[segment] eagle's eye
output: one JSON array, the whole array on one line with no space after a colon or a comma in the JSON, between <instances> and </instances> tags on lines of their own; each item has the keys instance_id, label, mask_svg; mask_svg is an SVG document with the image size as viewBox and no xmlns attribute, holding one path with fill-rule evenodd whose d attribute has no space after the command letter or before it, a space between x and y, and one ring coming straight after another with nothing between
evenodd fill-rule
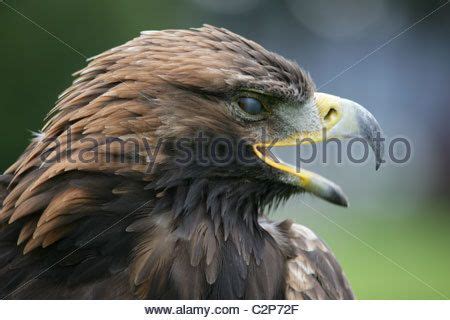
<instances>
[{"instance_id":1,"label":"eagle's eye","mask_svg":"<svg viewBox=\"0 0 450 320\"><path fill-rule=\"evenodd\" d=\"M262 113L264 110L262 103L258 100L254 98L250 97L240 97L237 102L240 108L247 113L251 115L256 115Z\"/></svg>"}]
</instances>

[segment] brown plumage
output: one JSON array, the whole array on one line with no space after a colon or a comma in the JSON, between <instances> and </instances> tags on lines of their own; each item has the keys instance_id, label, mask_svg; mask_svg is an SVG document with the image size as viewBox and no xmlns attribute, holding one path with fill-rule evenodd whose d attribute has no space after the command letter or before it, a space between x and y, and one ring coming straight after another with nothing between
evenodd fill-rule
<instances>
[{"instance_id":1,"label":"brown plumage","mask_svg":"<svg viewBox=\"0 0 450 320\"><path fill-rule=\"evenodd\" d=\"M207 26L198 29L143 32L141 36L91 59L87 67L75 74L76 80L59 98L39 136L34 139L19 159L0 178L0 200L4 200L0 216L0 296L7 298L101 298L260 299L351 299L353 295L339 265L326 245L308 229L290 221L274 222L263 216L264 207L275 205L303 189L276 177L280 174L259 160L246 166L233 161L224 165L190 163L180 164L175 161L179 151L178 139L196 137L200 131L208 137L225 137L234 142L244 140L244 152L255 159L250 142L263 140L262 127L269 139L283 138L293 130L275 113L260 121L246 120L235 113L235 96L242 92L267 97L274 109L279 105L301 105L314 95L314 86L308 75L297 65L225 29ZM197 146L187 143L194 155L200 152Z\"/></svg>"}]
</instances>

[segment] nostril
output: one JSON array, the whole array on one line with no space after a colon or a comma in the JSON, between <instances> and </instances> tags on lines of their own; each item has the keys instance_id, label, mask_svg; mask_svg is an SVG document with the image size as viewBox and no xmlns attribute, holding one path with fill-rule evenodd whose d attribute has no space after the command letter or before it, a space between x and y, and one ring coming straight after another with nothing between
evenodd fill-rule
<instances>
[{"instance_id":1,"label":"nostril","mask_svg":"<svg viewBox=\"0 0 450 320\"><path fill-rule=\"evenodd\" d=\"M333 108L330 108L326 115L325 114L324 120L328 122L331 121L333 121L337 116L337 110Z\"/></svg>"}]
</instances>

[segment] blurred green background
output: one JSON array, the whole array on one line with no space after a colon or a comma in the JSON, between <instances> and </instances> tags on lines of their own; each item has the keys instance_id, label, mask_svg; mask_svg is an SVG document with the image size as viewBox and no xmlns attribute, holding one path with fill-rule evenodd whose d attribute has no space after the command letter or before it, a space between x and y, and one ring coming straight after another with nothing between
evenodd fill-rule
<instances>
[{"instance_id":1,"label":"blurred green background","mask_svg":"<svg viewBox=\"0 0 450 320\"><path fill-rule=\"evenodd\" d=\"M339 1L199 0L134 1L116 0L39 1L7 0L8 5L0 3L0 118L0 170L4 170L19 156L31 137L30 131L37 131L42 127L44 118L58 96L72 81L71 74L85 65L84 56L92 56L137 36L143 30L197 27L205 23L226 27L296 61L311 73L321 91L348 97L359 102L373 112L389 137L404 136L412 143L413 153L409 162L402 165L387 164L377 173L372 162L361 165L328 165L317 168L342 186L350 198L351 208L341 209L309 196L293 199L273 214L276 218L290 217L314 230L332 247L348 276L359 299L445 299L450 297L450 145L448 120L450 116L450 40L450 4L427 16L446 1L369 1L343 0Z\"/></svg>"}]
</instances>

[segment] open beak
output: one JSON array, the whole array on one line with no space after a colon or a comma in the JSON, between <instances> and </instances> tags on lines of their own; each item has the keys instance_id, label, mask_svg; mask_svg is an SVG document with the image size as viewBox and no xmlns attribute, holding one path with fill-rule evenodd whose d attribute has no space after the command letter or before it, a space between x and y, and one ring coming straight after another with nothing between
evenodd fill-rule
<instances>
[{"instance_id":1,"label":"open beak","mask_svg":"<svg viewBox=\"0 0 450 320\"><path fill-rule=\"evenodd\" d=\"M372 114L360 105L350 100L327 94L316 92L311 102L313 106L318 112L321 130L309 132L299 131L288 137L286 139L254 144L253 149L256 155L268 165L298 178L298 184L305 190L323 199L336 204L344 206L348 206L348 202L347 198L339 186L325 178L313 172L303 169L299 169L284 163L267 155L266 150L271 147L278 146L295 146L301 144L322 142L331 139L346 139L354 137L359 137L365 140L375 153L376 165L377 170L381 164L384 150L382 140L382 131L378 123Z\"/></svg>"}]
</instances>

